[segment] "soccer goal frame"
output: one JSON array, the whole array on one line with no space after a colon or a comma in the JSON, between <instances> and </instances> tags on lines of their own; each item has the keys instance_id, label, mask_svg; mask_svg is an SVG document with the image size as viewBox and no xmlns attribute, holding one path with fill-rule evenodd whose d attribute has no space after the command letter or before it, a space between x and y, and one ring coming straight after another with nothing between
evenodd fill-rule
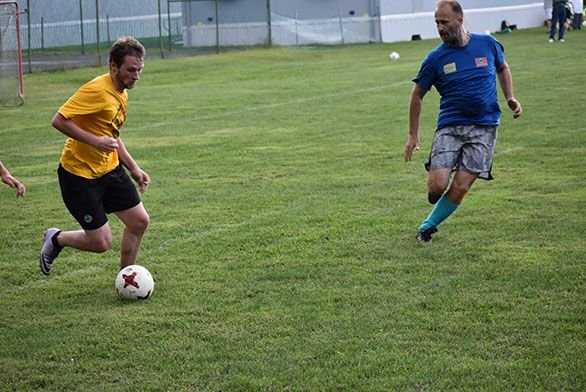
<instances>
[{"instance_id":1,"label":"soccer goal frame","mask_svg":"<svg viewBox=\"0 0 586 392\"><path fill-rule=\"evenodd\" d=\"M24 104L24 91L23 74L22 53L20 31L20 22L19 18L20 14L19 6L16 1L0 1L0 86L2 86L0 93L0 105L20 104Z\"/></svg>"}]
</instances>

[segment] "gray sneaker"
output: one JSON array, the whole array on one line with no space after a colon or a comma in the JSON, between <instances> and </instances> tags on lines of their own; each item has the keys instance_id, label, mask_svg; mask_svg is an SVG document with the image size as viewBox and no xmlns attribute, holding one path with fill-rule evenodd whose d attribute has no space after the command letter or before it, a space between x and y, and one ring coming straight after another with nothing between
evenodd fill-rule
<instances>
[{"instance_id":1,"label":"gray sneaker","mask_svg":"<svg viewBox=\"0 0 586 392\"><path fill-rule=\"evenodd\" d=\"M53 245L52 239L54 235L61 230L57 228L49 228L44 235L44 241L40 253L39 257L40 267L42 273L48 276L51 272L52 265L56 257L58 256L62 249L62 247L58 248Z\"/></svg>"}]
</instances>

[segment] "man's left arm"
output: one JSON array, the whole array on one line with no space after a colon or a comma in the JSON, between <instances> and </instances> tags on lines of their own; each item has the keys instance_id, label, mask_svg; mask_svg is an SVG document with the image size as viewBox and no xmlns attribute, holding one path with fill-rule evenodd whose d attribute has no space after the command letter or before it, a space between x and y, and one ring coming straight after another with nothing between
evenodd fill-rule
<instances>
[{"instance_id":1,"label":"man's left arm","mask_svg":"<svg viewBox=\"0 0 586 392\"><path fill-rule=\"evenodd\" d=\"M499 83L507 101L508 106L513 112L513 117L518 118L522 113L522 107L519 101L515 98L514 93L513 87L512 76L509 67L505 60L498 70L497 68L497 72Z\"/></svg>"},{"instance_id":2,"label":"man's left arm","mask_svg":"<svg viewBox=\"0 0 586 392\"><path fill-rule=\"evenodd\" d=\"M117 150L118 152L119 159L123 166L129 170L131 176L137 183L139 187L139 192L144 193L150 184L150 177L146 172L142 170L127 150L121 138L119 138L118 141L119 146Z\"/></svg>"}]
</instances>

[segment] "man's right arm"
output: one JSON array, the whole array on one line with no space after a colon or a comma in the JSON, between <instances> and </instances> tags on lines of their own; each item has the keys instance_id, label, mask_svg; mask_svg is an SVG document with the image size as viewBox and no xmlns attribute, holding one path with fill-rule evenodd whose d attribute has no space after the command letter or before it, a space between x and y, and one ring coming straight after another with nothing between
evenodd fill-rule
<instances>
[{"instance_id":1,"label":"man's right arm","mask_svg":"<svg viewBox=\"0 0 586 392\"><path fill-rule=\"evenodd\" d=\"M80 128L73 120L65 118L61 113L57 112L51 122L52 126L67 136L71 138L95 147L103 151L110 152L116 150L118 147L118 143L117 139L104 136L97 136Z\"/></svg>"},{"instance_id":2,"label":"man's right arm","mask_svg":"<svg viewBox=\"0 0 586 392\"><path fill-rule=\"evenodd\" d=\"M419 149L419 121L423 99L428 90L421 88L416 82L411 93L409 109L409 134L407 142L405 146L404 155L405 161L410 161L412 156L413 151Z\"/></svg>"}]
</instances>

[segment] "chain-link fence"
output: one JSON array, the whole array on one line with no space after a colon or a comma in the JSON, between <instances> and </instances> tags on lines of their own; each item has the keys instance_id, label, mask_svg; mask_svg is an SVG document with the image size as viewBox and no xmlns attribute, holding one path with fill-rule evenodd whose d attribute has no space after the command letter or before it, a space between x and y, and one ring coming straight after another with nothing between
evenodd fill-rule
<instances>
[{"instance_id":1,"label":"chain-link fence","mask_svg":"<svg viewBox=\"0 0 586 392\"><path fill-rule=\"evenodd\" d=\"M179 45L182 38L181 29L181 6L166 0L54 0L49 1L35 0L18 0L21 10L21 40L25 72L66 68L85 65L103 65L107 60L108 47L119 37L128 35L137 37L152 55L164 57L170 53L173 45Z\"/></svg>"},{"instance_id":2,"label":"chain-link fence","mask_svg":"<svg viewBox=\"0 0 586 392\"><path fill-rule=\"evenodd\" d=\"M150 56L168 57L183 54L218 52L246 46L337 44L379 41L381 36L378 27L378 0L262 0L27 0L18 0L21 8L21 32L25 73L40 70L68 68L73 66L104 64L107 60L107 51L111 43L120 36L131 35L139 39L145 46Z\"/></svg>"},{"instance_id":3,"label":"chain-link fence","mask_svg":"<svg viewBox=\"0 0 586 392\"><path fill-rule=\"evenodd\" d=\"M268 45L290 46L297 45L360 43L378 41L380 37L377 26L380 0L244 0L234 1L204 0L172 0L182 3L183 41L185 46L216 46L220 47L233 46Z\"/></svg>"},{"instance_id":4,"label":"chain-link fence","mask_svg":"<svg viewBox=\"0 0 586 392\"><path fill-rule=\"evenodd\" d=\"M392 21L431 12L434 8L437 0L198 0L17 0L21 10L21 32L25 71L62 68L86 64L106 64L108 47L118 36L131 35L139 39L146 47L150 56L169 57L182 54L207 53L249 46L287 46L347 44L402 40L402 28ZM468 9L542 3L541 0L467 0ZM410 34L420 34L418 25L407 29ZM432 20L426 24L434 28Z\"/></svg>"}]
</instances>

